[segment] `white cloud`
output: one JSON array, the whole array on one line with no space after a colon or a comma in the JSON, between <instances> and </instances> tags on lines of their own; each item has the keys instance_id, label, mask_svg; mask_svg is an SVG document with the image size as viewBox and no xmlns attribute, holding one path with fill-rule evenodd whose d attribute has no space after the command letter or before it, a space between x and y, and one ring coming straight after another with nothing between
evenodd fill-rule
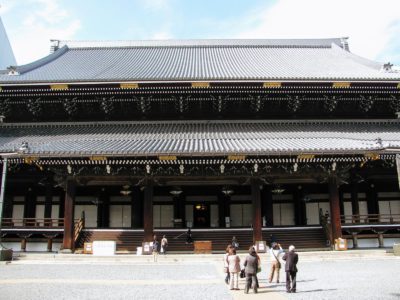
<instances>
[{"instance_id":1,"label":"white cloud","mask_svg":"<svg viewBox=\"0 0 400 300\"><path fill-rule=\"evenodd\" d=\"M25 64L41 58L49 54L50 48L50 39L72 39L80 27L80 20L70 16L67 10L61 7L59 0L32 0L28 2L29 8L25 5L25 12L22 16L21 21L11 28L6 28L10 42L12 45L18 64ZM6 12L12 14L21 7L16 6Z\"/></svg>"},{"instance_id":2,"label":"white cloud","mask_svg":"<svg viewBox=\"0 0 400 300\"><path fill-rule=\"evenodd\" d=\"M154 33L151 37L151 39L159 40L163 40L172 39L174 38L173 34L171 32L164 30L166 31L161 31Z\"/></svg>"},{"instance_id":3,"label":"white cloud","mask_svg":"<svg viewBox=\"0 0 400 300\"><path fill-rule=\"evenodd\" d=\"M391 26L400 20L400 0L382 0L378 1L358 0L337 0L333 1L311 0L279 0L275 5L262 9L248 17L246 21L246 29L238 33L237 37L244 38L316 38L349 37L350 50L354 53L372 59L382 57L382 53L397 39L400 33L397 26Z\"/></svg>"}]
</instances>

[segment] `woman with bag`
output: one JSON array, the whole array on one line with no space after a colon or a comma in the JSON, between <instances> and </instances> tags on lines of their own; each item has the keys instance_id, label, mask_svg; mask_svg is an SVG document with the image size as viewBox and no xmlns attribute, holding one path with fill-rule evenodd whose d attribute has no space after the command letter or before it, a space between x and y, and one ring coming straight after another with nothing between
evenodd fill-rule
<instances>
[{"instance_id":1,"label":"woman with bag","mask_svg":"<svg viewBox=\"0 0 400 300\"><path fill-rule=\"evenodd\" d=\"M269 277L269 283L271 283L272 282L274 277L274 273L276 273L276 283L279 283L279 276L281 265L279 258L280 254L283 253L283 249L279 243L272 243L270 251L270 255L271 269Z\"/></svg>"},{"instance_id":2,"label":"woman with bag","mask_svg":"<svg viewBox=\"0 0 400 300\"><path fill-rule=\"evenodd\" d=\"M252 245L249 250L249 254L246 258L244 263L245 269L246 283L244 293L248 294L251 285L253 285L253 289L254 293L258 293L258 283L257 274L259 262L259 258L254 247Z\"/></svg>"},{"instance_id":3,"label":"woman with bag","mask_svg":"<svg viewBox=\"0 0 400 300\"><path fill-rule=\"evenodd\" d=\"M236 255L236 251L233 247L229 249L229 254L227 258L228 267L230 275L230 290L239 290L238 283L238 278L240 270L240 259L238 255Z\"/></svg>"}]
</instances>

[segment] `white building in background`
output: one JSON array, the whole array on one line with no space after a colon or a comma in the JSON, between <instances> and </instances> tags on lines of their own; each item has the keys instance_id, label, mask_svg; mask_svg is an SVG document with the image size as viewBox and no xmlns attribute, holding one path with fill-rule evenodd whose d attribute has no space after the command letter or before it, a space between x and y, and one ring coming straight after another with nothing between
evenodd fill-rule
<instances>
[{"instance_id":1,"label":"white building in background","mask_svg":"<svg viewBox=\"0 0 400 300\"><path fill-rule=\"evenodd\" d=\"M0 19L0 68L1 70L5 69L10 66L14 66L16 65L16 61L10 44L4 27L1 18Z\"/></svg>"}]
</instances>

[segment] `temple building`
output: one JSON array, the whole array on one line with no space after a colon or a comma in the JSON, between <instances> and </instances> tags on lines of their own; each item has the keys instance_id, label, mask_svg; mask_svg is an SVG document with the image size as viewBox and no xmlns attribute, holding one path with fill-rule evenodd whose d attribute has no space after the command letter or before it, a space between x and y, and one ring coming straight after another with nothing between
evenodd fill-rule
<instances>
[{"instance_id":1,"label":"temple building","mask_svg":"<svg viewBox=\"0 0 400 300\"><path fill-rule=\"evenodd\" d=\"M400 151L400 73L389 63L378 63L352 54L346 38L327 39L109 41L99 42L53 41L51 55L29 64L0 71L0 152L2 172L2 241L15 250L30 251L76 250L82 247L84 242L99 240L117 241L117 250L133 251L155 234L169 237L171 251L192 251L193 245L184 243L186 230L191 227L193 240L211 240L215 251L222 251L235 235L244 249L256 241L276 239L286 246L293 242L297 248L327 248L339 237L349 240L349 247L387 247L400 240L400 194L399 185Z\"/></svg>"}]
</instances>

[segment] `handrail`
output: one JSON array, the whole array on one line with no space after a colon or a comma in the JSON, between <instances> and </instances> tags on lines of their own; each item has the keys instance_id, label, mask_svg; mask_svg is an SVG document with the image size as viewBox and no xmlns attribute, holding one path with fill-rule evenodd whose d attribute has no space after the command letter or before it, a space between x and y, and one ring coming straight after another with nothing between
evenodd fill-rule
<instances>
[{"instance_id":1,"label":"handrail","mask_svg":"<svg viewBox=\"0 0 400 300\"><path fill-rule=\"evenodd\" d=\"M319 219L320 219L320 223L324 231L327 242L329 242L329 245L332 245L333 242L333 238L331 228L329 225L329 217L325 215L322 214L320 210Z\"/></svg>"},{"instance_id":2,"label":"handrail","mask_svg":"<svg viewBox=\"0 0 400 300\"><path fill-rule=\"evenodd\" d=\"M79 238L82 231L85 225L85 216L84 212L82 212L81 217L78 221L79 222L75 222L74 227L74 243L76 243Z\"/></svg>"},{"instance_id":3,"label":"handrail","mask_svg":"<svg viewBox=\"0 0 400 300\"><path fill-rule=\"evenodd\" d=\"M55 228L63 228L64 226L64 219L62 218L22 218L18 219L10 218L3 218L2 221L2 227L5 228L36 228L40 227Z\"/></svg>"},{"instance_id":4,"label":"handrail","mask_svg":"<svg viewBox=\"0 0 400 300\"><path fill-rule=\"evenodd\" d=\"M369 223L375 223L392 224L398 222L400 222L400 214L358 214L356 215L341 215L341 223L346 224L350 224Z\"/></svg>"}]
</instances>

